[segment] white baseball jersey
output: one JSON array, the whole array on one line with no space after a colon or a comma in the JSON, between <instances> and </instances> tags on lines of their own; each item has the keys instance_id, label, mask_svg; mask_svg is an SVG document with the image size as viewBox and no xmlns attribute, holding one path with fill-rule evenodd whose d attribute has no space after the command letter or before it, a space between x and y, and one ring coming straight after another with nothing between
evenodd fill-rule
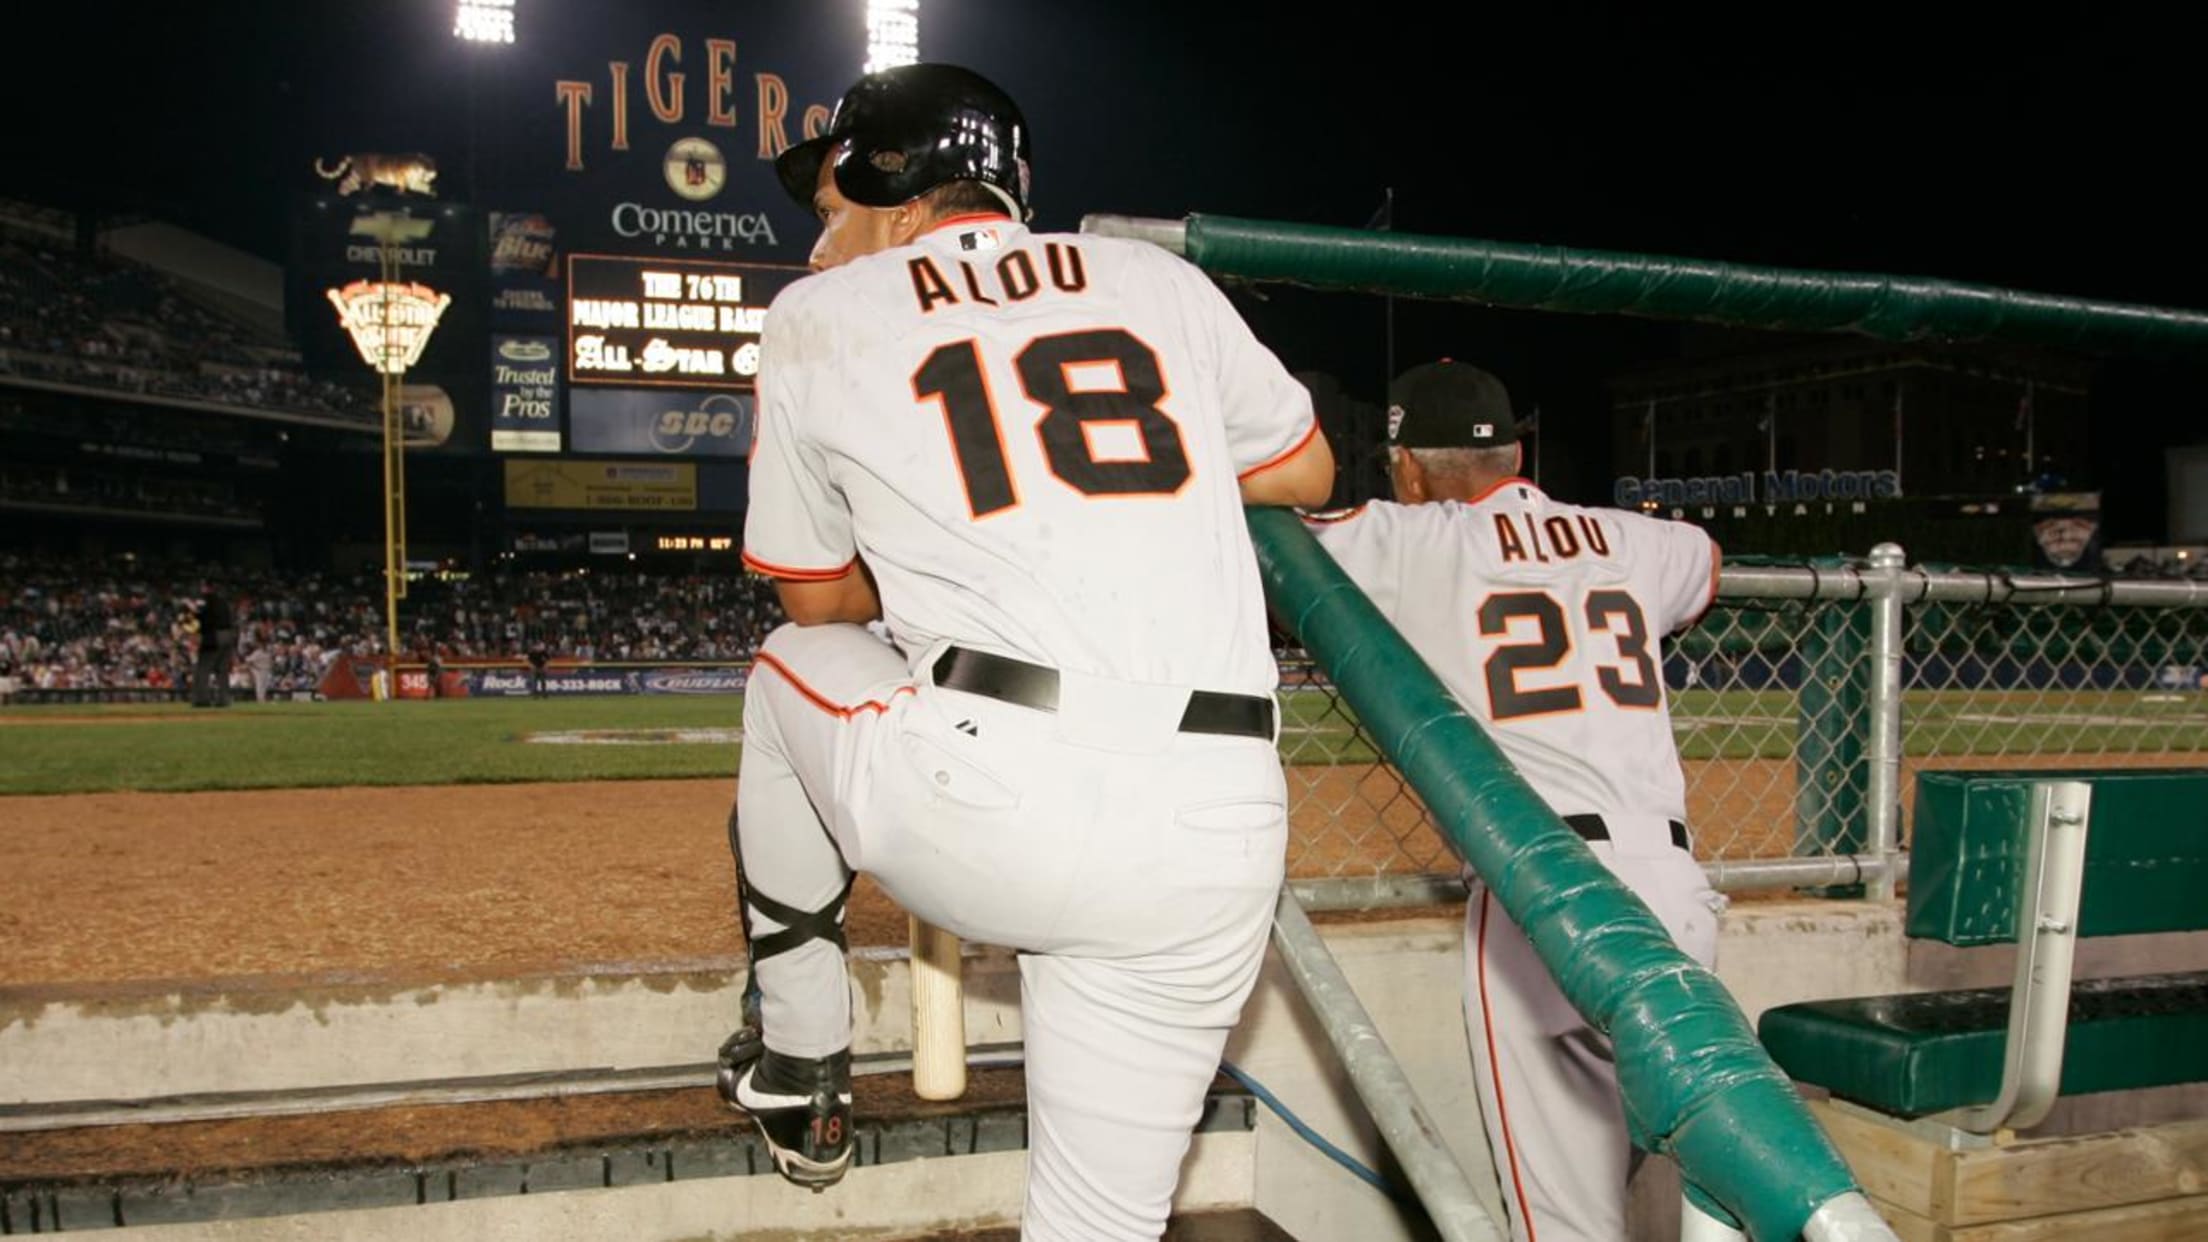
<instances>
[{"instance_id":1,"label":"white baseball jersey","mask_svg":"<svg viewBox=\"0 0 2208 1242\"><path fill-rule=\"evenodd\" d=\"M1657 639L1697 620L1715 596L1714 543L1700 528L1612 509L1591 509L1555 502L1527 480L1512 478L1471 501L1402 505L1376 501L1342 516L1308 519L1323 545L1435 670L1456 699L1482 720L1505 755L1557 814L1650 815L1684 821L1684 783L1670 729Z\"/></svg>"},{"instance_id":2,"label":"white baseball jersey","mask_svg":"<svg viewBox=\"0 0 2208 1242\"><path fill-rule=\"evenodd\" d=\"M913 657L940 638L1074 671L1133 681L1266 694L1278 680L1236 480L1292 456L1317 430L1307 393L1253 336L1219 291L1194 267L1147 244L1077 235L1036 235L1006 219L951 220L912 245L870 256L789 285L772 304L765 327L744 561L755 570L789 580L832 580L862 556L876 578L889 627Z\"/></svg>"}]
</instances>

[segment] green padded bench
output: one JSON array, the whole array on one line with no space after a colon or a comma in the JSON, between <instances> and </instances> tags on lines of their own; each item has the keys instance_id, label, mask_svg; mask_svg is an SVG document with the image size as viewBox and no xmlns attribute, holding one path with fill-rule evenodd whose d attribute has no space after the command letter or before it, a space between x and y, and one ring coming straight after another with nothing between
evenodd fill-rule
<instances>
[{"instance_id":1,"label":"green padded bench","mask_svg":"<svg viewBox=\"0 0 2208 1242\"><path fill-rule=\"evenodd\" d=\"M1919 776L1908 885L1906 934L1959 946L2018 944L2018 966L2012 988L1899 995L1798 1003L1766 1011L1758 1031L1775 1060L1795 1078L1887 1117L1932 1119L1980 1135L2039 1123L2058 1096L2208 1081L2208 972L2071 983L2075 938L2208 929L2208 770L2122 770L1925 772Z\"/></svg>"}]
</instances>

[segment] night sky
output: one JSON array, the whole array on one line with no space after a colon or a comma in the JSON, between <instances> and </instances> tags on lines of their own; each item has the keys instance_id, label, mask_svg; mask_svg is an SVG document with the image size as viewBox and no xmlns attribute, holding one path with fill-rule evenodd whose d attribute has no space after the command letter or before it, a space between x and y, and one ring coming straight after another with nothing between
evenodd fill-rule
<instances>
[{"instance_id":1,"label":"night sky","mask_svg":"<svg viewBox=\"0 0 2208 1242\"><path fill-rule=\"evenodd\" d=\"M1364 226L1393 187L1399 230L1818 268L1903 272L2085 296L2208 309L2199 169L2204 87L2194 22L2104 6L2056 6L2029 18L2019 6L1866 5L1698 6L1695 17L1579 6L1354 6L1315 20L1265 6L1025 0L922 0L922 54L975 66L1019 98L1035 130L1038 225L1070 229L1090 210L1174 216L1193 211ZM285 252L282 185L375 101L394 150L415 130L453 123L461 49L450 37L450 0L227 0L180 18L179 7L87 2L51 10L52 34L18 26L7 43L8 145L0 192L40 202L155 214L276 260ZM1677 332L1660 324L1397 304L1397 365L1445 353L1491 366L1525 407L1540 403L1552 451L1578 455L1589 479L1609 469L1603 377L1675 351ZM2111 415L2124 421L2073 474L2103 488L2112 539L2154 537L2163 519L2161 446L2208 435L2193 366L2120 361L2103 371ZM1381 302L1282 290L1240 303L1293 368L1328 370L1375 398L1387 365ZM521 0L522 39L537 8L570 27L616 0ZM864 0L820 0L822 14L857 13ZM743 6L698 3L710 19Z\"/></svg>"}]
</instances>

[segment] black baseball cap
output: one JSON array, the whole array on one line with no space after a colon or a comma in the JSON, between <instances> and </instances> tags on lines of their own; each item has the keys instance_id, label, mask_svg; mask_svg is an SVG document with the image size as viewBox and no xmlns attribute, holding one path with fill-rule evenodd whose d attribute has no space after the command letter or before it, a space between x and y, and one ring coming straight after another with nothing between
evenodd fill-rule
<instances>
[{"instance_id":1,"label":"black baseball cap","mask_svg":"<svg viewBox=\"0 0 2208 1242\"><path fill-rule=\"evenodd\" d=\"M1389 440L1393 444L1411 448L1487 448L1518 443L1522 429L1511 410L1508 393L1501 381L1482 369L1446 359L1412 368L1399 376L1389 388Z\"/></svg>"}]
</instances>

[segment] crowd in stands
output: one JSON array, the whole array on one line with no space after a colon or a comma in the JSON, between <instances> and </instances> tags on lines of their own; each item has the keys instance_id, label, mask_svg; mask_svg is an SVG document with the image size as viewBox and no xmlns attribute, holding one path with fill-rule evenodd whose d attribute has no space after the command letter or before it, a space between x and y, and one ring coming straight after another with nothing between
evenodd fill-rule
<instances>
[{"instance_id":1,"label":"crowd in stands","mask_svg":"<svg viewBox=\"0 0 2208 1242\"><path fill-rule=\"evenodd\" d=\"M204 590L230 598L241 629L232 685L249 692L255 651L267 650L271 692L313 691L339 655L377 656L385 649L384 593L380 575L281 575L226 566L112 566L94 571L78 564L0 556L0 682L38 690L171 689L185 686L196 649L195 610ZM538 647L559 662L712 661L748 659L781 616L769 583L749 576L535 571L413 582L400 610L402 659L425 660L433 651L447 666L470 661L518 662Z\"/></svg>"},{"instance_id":2,"label":"crowd in stands","mask_svg":"<svg viewBox=\"0 0 2208 1242\"><path fill-rule=\"evenodd\" d=\"M782 615L767 581L740 574L673 576L638 573L552 573L534 572L415 583L403 608L404 642L418 656L433 647L446 660L509 659L523 655L540 643L557 659L581 661L708 661L748 659Z\"/></svg>"},{"instance_id":3,"label":"crowd in stands","mask_svg":"<svg viewBox=\"0 0 2208 1242\"><path fill-rule=\"evenodd\" d=\"M279 340L263 340L243 322L216 312L186 297L168 276L113 256L84 256L27 235L0 233L0 371L36 379L255 409L342 416L373 424L378 414L369 390L311 378L300 367L295 353Z\"/></svg>"},{"instance_id":4,"label":"crowd in stands","mask_svg":"<svg viewBox=\"0 0 2208 1242\"><path fill-rule=\"evenodd\" d=\"M279 436L264 425L178 411L130 410L101 401L0 389L0 433L21 433L46 440L46 450L0 454L0 501L38 507L186 516L236 525L259 525L265 517L259 499L225 475L200 469L214 456L228 459L229 464L278 468ZM9 446L19 450L37 441L25 439Z\"/></svg>"},{"instance_id":5,"label":"crowd in stands","mask_svg":"<svg viewBox=\"0 0 2208 1242\"><path fill-rule=\"evenodd\" d=\"M81 466L31 465L0 465L0 499L47 506L196 516L259 525L264 515L256 505L239 497L227 480L167 477L120 470L89 469Z\"/></svg>"},{"instance_id":6,"label":"crowd in stands","mask_svg":"<svg viewBox=\"0 0 2208 1242\"><path fill-rule=\"evenodd\" d=\"M2208 553L2188 550L2184 552L2161 556L2150 554L2131 556L2109 572L2114 576L2130 580L2175 580L2208 581Z\"/></svg>"},{"instance_id":7,"label":"crowd in stands","mask_svg":"<svg viewBox=\"0 0 2208 1242\"><path fill-rule=\"evenodd\" d=\"M42 562L0 557L0 675L12 675L23 688L73 690L98 689L164 689L186 686L196 644L195 612L203 584L232 598L241 618L240 655L264 646L270 654L271 688L279 691L310 690L319 684L330 660L365 635L380 632L382 591L376 581L245 572L229 567L141 569L129 563L98 570L60 562Z\"/></svg>"},{"instance_id":8,"label":"crowd in stands","mask_svg":"<svg viewBox=\"0 0 2208 1242\"><path fill-rule=\"evenodd\" d=\"M0 392L0 431L26 432L79 445L126 446L133 450L159 450L151 454L132 454L160 461L164 453L180 455L173 459L196 463L210 454L259 459L274 467L278 443L266 424L246 423L224 417L169 410L153 411L72 397L53 396L48 400L24 399L49 395Z\"/></svg>"}]
</instances>

